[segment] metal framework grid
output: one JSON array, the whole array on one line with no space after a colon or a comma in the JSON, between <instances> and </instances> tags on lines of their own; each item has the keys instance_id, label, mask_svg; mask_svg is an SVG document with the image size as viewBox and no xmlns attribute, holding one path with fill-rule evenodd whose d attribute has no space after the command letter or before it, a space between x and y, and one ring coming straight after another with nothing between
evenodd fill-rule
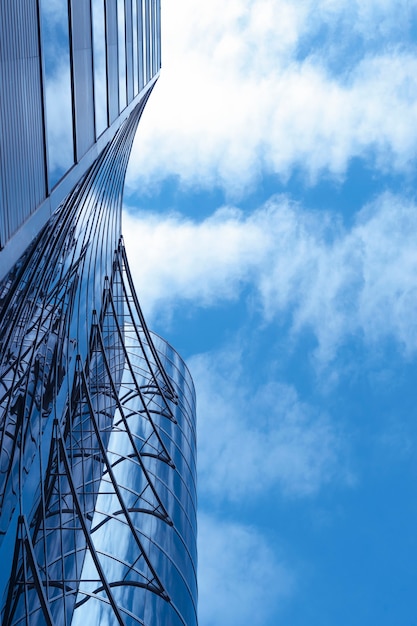
<instances>
[{"instance_id":1,"label":"metal framework grid","mask_svg":"<svg viewBox=\"0 0 417 626\"><path fill-rule=\"evenodd\" d=\"M195 409L192 381L183 363L170 347L148 331L135 293L120 232L120 216L124 179L132 142L148 93L0 286L0 557L14 546L10 569L3 572L2 626L22 625L76 626L82 623L196 625Z\"/></svg>"}]
</instances>

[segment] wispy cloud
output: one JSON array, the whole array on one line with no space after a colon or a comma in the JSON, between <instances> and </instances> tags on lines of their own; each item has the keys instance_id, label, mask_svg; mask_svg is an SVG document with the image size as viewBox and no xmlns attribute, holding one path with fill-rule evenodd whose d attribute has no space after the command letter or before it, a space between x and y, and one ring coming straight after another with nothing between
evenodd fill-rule
<instances>
[{"instance_id":1,"label":"wispy cloud","mask_svg":"<svg viewBox=\"0 0 417 626\"><path fill-rule=\"evenodd\" d=\"M201 626L229 626L234 623L243 626L262 626L272 614L276 615L279 608L292 593L295 581L294 574L286 564L279 561L263 536L257 531L238 523L227 522L202 514L199 519L199 622Z\"/></svg>"},{"instance_id":2,"label":"wispy cloud","mask_svg":"<svg viewBox=\"0 0 417 626\"><path fill-rule=\"evenodd\" d=\"M416 153L417 137L417 59L414 46L406 43L406 36L395 45L392 31L398 28L399 15L410 22L415 12L408 3L385 2L305 1L296 4L279 0L248 1L236 0L226 7L216 0L193 12L191 0L165 5L163 71L152 98L152 106L145 111L146 124L139 128L128 177L129 185L137 187L154 184L169 175L177 175L184 183L204 186L221 185L231 194L238 194L256 181L260 171L276 172L285 179L294 167L301 167L309 178L315 179L323 170L335 176L343 176L350 158L357 156L367 158L375 167L408 168ZM336 55L343 51L343 62L339 70ZM347 67L346 59L350 57L352 61ZM408 31L403 23L402 34ZM390 45L385 42L389 33Z\"/></svg>"},{"instance_id":3,"label":"wispy cloud","mask_svg":"<svg viewBox=\"0 0 417 626\"><path fill-rule=\"evenodd\" d=\"M406 353L417 351L417 326L414 313L417 307L417 289L415 283L417 268L417 208L413 203L386 193L360 211L351 227L344 227L337 214L307 211L283 197L276 197L253 213L246 216L237 209L222 209L200 223L177 216L125 215L124 227L131 263L142 302L150 317L157 306L160 312L188 300L198 306L207 306L242 297L245 289L250 288L250 304L260 312L267 323L275 323L289 315L293 334L307 328L315 334L318 344L317 357L323 362L333 359L342 343L354 336L370 343L393 337ZM136 241L147 242L139 250Z\"/></svg>"},{"instance_id":4,"label":"wispy cloud","mask_svg":"<svg viewBox=\"0 0 417 626\"><path fill-rule=\"evenodd\" d=\"M300 400L294 387L272 380L260 384L245 369L243 352L229 346L221 352L195 356L189 362L198 395L199 484L201 493L219 503L225 500L238 501L242 499L281 493L291 497L301 497L313 495L325 484L336 479L348 480L346 468L342 467L345 450L334 426L328 418Z\"/></svg>"}]
</instances>

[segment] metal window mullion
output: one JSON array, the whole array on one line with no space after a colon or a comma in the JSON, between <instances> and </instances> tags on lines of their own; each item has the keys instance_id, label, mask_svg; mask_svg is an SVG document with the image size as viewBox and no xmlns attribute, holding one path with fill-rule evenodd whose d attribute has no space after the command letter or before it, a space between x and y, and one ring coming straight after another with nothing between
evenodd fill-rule
<instances>
[{"instance_id":1,"label":"metal window mullion","mask_svg":"<svg viewBox=\"0 0 417 626\"><path fill-rule=\"evenodd\" d=\"M19 519L17 529L12 565L6 599L4 605L3 626L9 626L10 623L20 596L20 594L14 594L14 585L16 581L18 568L20 547L22 542L19 536L20 530L20 517ZM23 569L23 562L19 567ZM12 600L14 595L14 601Z\"/></svg>"},{"instance_id":2,"label":"metal window mullion","mask_svg":"<svg viewBox=\"0 0 417 626\"><path fill-rule=\"evenodd\" d=\"M93 20L94 18L93 13L92 0L83 0L88 1L89 5L90 23L90 33L91 53L90 57L91 77L92 97L93 105L92 103L93 121L93 126L94 130L93 133L93 137L96 142L97 138L97 129L95 103L96 94L95 93L95 67L94 48L93 25Z\"/></svg>"},{"instance_id":3,"label":"metal window mullion","mask_svg":"<svg viewBox=\"0 0 417 626\"><path fill-rule=\"evenodd\" d=\"M125 624L113 595L111 589L104 572L86 523L72 476L72 472L60 430L57 420L55 424L57 431L57 438L62 460L63 461L74 504L77 511L79 521L81 525L87 545L104 589L114 612L114 614L120 626L125 626Z\"/></svg>"},{"instance_id":4,"label":"metal window mullion","mask_svg":"<svg viewBox=\"0 0 417 626\"><path fill-rule=\"evenodd\" d=\"M125 248L122 241L120 246L122 254L122 258L124 263L124 271L127 277L130 291L144 334L148 342L149 347L164 381L173 397L173 401L177 403L177 395L174 389L171 381L166 373L153 342L145 321L136 293L134 287L133 281L128 264ZM126 295L126 299L131 315L134 320L131 310L130 304L127 296L127 292L119 259L118 259L124 291ZM156 382L166 402L165 396L159 386L159 382ZM171 413L172 412L168 404L166 405Z\"/></svg>"},{"instance_id":5,"label":"metal window mullion","mask_svg":"<svg viewBox=\"0 0 417 626\"><path fill-rule=\"evenodd\" d=\"M73 162L78 163L77 145L76 126L76 105L74 96L75 90L74 52L72 18L72 0L67 0L68 14L68 33L69 53L70 71L71 93L72 130L73 148Z\"/></svg>"},{"instance_id":6,"label":"metal window mullion","mask_svg":"<svg viewBox=\"0 0 417 626\"><path fill-rule=\"evenodd\" d=\"M100 329L98 325L96 325L97 331L106 369L109 377L112 389L125 429L134 452L138 460L139 464L152 491L158 503L158 506L163 510L163 520L172 525L171 519L152 482L148 472L144 464L141 453L138 449L135 441L127 421L122 404L119 399L111 373L110 367L105 350L104 344ZM163 449L167 456L168 462L172 468L172 464L171 458L163 443L157 433L155 432L159 441L162 445Z\"/></svg>"},{"instance_id":7,"label":"metal window mullion","mask_svg":"<svg viewBox=\"0 0 417 626\"><path fill-rule=\"evenodd\" d=\"M98 444L104 460L116 496L123 511L126 520L147 565L153 577L149 584L148 588L167 600L170 600L146 552L138 535L135 525L134 525L122 496L110 462L108 458L106 449L103 443L100 431L96 421L93 407L85 373L82 365L80 355L77 356L79 371L84 388L84 390Z\"/></svg>"},{"instance_id":8,"label":"metal window mullion","mask_svg":"<svg viewBox=\"0 0 417 626\"><path fill-rule=\"evenodd\" d=\"M145 83L144 76L144 36L143 13L142 4L143 0L133 0L136 1L137 36L138 40L138 48L137 52L138 56L138 93L143 89Z\"/></svg>"},{"instance_id":9,"label":"metal window mullion","mask_svg":"<svg viewBox=\"0 0 417 626\"><path fill-rule=\"evenodd\" d=\"M124 342L124 338L122 332L119 322L117 318L117 313L111 290L109 290L109 296L113 314L115 318L116 325L118 332L119 338L122 344L125 358L134 383L137 394L139 397L146 413L147 417L153 428L162 448L166 451L167 457L171 458L164 444L157 431L150 412L139 385L129 357L127 349ZM177 423L170 410L169 418L173 423ZM155 377L152 371L150 371L151 377Z\"/></svg>"},{"instance_id":10,"label":"metal window mullion","mask_svg":"<svg viewBox=\"0 0 417 626\"><path fill-rule=\"evenodd\" d=\"M45 594L35 556L30 536L29 530L25 516L21 516L21 524L23 525L26 536L24 543L25 548L28 555L29 565L32 571L36 590L37 590L39 599L47 626L54 626L54 621L50 612L48 601Z\"/></svg>"},{"instance_id":11,"label":"metal window mullion","mask_svg":"<svg viewBox=\"0 0 417 626\"><path fill-rule=\"evenodd\" d=\"M51 318L60 299L59 280L57 286L58 288L52 298L54 301L46 317L42 318L41 313L34 324L32 315L28 312L25 330L25 337L32 328L35 332L36 337L31 347L24 352L24 341L21 342L18 358L20 364L26 355L28 357L25 370L20 381L16 381L18 370L15 370L12 384L9 391L9 396L7 404L7 413L9 410L12 398L11 391L23 383L26 377L30 382L31 371L37 350L50 329ZM42 278L37 287L35 297L44 284L44 280L48 279L49 265L51 264L45 263L41 274ZM23 424L19 424L16 419L16 436L12 451L12 459L14 455L16 447L16 441L19 431ZM31 417L34 398L32 395L28 413ZM24 406L26 407L28 393L27 384L24 395ZM26 294L32 286L33 280L28 282L25 289ZM26 298L22 298L22 302L20 306L20 312L22 312L26 302ZM5 485L8 482L12 468L10 465ZM36 306L36 296L33 300L32 311ZM29 428L29 419L26 422L26 429ZM16 315L17 319L20 319L21 315ZM46 328L46 326L49 319L49 324ZM56 252L54 248L52 252Z\"/></svg>"}]
</instances>

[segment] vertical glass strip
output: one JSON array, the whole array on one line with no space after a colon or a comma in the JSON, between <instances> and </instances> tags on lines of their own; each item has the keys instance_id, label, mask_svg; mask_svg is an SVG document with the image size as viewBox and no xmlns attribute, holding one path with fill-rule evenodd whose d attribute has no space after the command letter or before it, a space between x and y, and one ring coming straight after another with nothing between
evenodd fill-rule
<instances>
[{"instance_id":1,"label":"vertical glass strip","mask_svg":"<svg viewBox=\"0 0 417 626\"><path fill-rule=\"evenodd\" d=\"M138 94L139 89L138 88L138 40L137 17L137 7L136 0L132 0L132 28L133 50L133 87L134 97Z\"/></svg>"},{"instance_id":2,"label":"vertical glass strip","mask_svg":"<svg viewBox=\"0 0 417 626\"><path fill-rule=\"evenodd\" d=\"M151 5L151 30L152 52L152 59L151 72L151 76L154 76L156 72L156 61L155 57L156 45L156 0L152 0Z\"/></svg>"},{"instance_id":3,"label":"vertical glass strip","mask_svg":"<svg viewBox=\"0 0 417 626\"><path fill-rule=\"evenodd\" d=\"M106 60L105 12L104 14L104 0L92 0L93 38L94 81L95 116L96 120L96 138L108 127L107 77Z\"/></svg>"},{"instance_id":4,"label":"vertical glass strip","mask_svg":"<svg viewBox=\"0 0 417 626\"><path fill-rule=\"evenodd\" d=\"M119 74L119 109L120 113L126 106L127 102L126 66L126 51L125 28L125 0L118 0L118 6L117 4L118 12L117 16L118 22L118 52Z\"/></svg>"},{"instance_id":5,"label":"vertical glass strip","mask_svg":"<svg viewBox=\"0 0 417 626\"><path fill-rule=\"evenodd\" d=\"M162 63L162 41L161 30L162 26L161 19L161 4L160 0L158 0L158 23L157 27L158 45L158 71L161 67Z\"/></svg>"},{"instance_id":6,"label":"vertical glass strip","mask_svg":"<svg viewBox=\"0 0 417 626\"><path fill-rule=\"evenodd\" d=\"M150 78L150 39L149 16L149 0L143 0L142 4L143 12L143 30L144 38L143 36L144 46L144 82L146 86Z\"/></svg>"},{"instance_id":7,"label":"vertical glass strip","mask_svg":"<svg viewBox=\"0 0 417 626\"><path fill-rule=\"evenodd\" d=\"M144 85L144 44L145 40L144 35L143 7L143 0L137 0L137 19L138 41L138 90L141 91Z\"/></svg>"},{"instance_id":8,"label":"vertical glass strip","mask_svg":"<svg viewBox=\"0 0 417 626\"><path fill-rule=\"evenodd\" d=\"M154 74L154 39L155 35L154 30L154 14L155 2L156 1L152 0L149 7L150 11L149 13L150 27L150 78L152 78Z\"/></svg>"},{"instance_id":9,"label":"vertical glass strip","mask_svg":"<svg viewBox=\"0 0 417 626\"><path fill-rule=\"evenodd\" d=\"M133 32L132 9L132 0L125 0L125 32L126 54L126 71L127 93L127 101L128 105L133 99L134 95L133 61Z\"/></svg>"},{"instance_id":10,"label":"vertical glass strip","mask_svg":"<svg viewBox=\"0 0 417 626\"><path fill-rule=\"evenodd\" d=\"M46 134L48 153L48 176L49 188L53 187L74 163L74 139L72 105L71 72L68 11L66 5L61 10L57 8L47 0L41 0L40 7L43 62L44 71Z\"/></svg>"},{"instance_id":11,"label":"vertical glass strip","mask_svg":"<svg viewBox=\"0 0 417 626\"><path fill-rule=\"evenodd\" d=\"M158 72L161 67L161 7L160 0L157 0L157 28L156 32L157 38L157 68Z\"/></svg>"}]
</instances>

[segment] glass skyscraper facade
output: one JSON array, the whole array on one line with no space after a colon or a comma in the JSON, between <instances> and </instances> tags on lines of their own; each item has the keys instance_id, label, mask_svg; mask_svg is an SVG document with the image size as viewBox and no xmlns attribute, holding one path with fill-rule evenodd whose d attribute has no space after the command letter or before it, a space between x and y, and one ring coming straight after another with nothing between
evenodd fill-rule
<instances>
[{"instance_id":1,"label":"glass skyscraper facade","mask_svg":"<svg viewBox=\"0 0 417 626\"><path fill-rule=\"evenodd\" d=\"M5 626L78 626L82 624L167 626L196 625L196 468L195 397L191 376L179 355L160 337L148 331L136 294L121 234L121 209L125 174L133 139L143 110L160 72L160 0L4 0L0 4L0 573L1 623Z\"/></svg>"}]
</instances>

